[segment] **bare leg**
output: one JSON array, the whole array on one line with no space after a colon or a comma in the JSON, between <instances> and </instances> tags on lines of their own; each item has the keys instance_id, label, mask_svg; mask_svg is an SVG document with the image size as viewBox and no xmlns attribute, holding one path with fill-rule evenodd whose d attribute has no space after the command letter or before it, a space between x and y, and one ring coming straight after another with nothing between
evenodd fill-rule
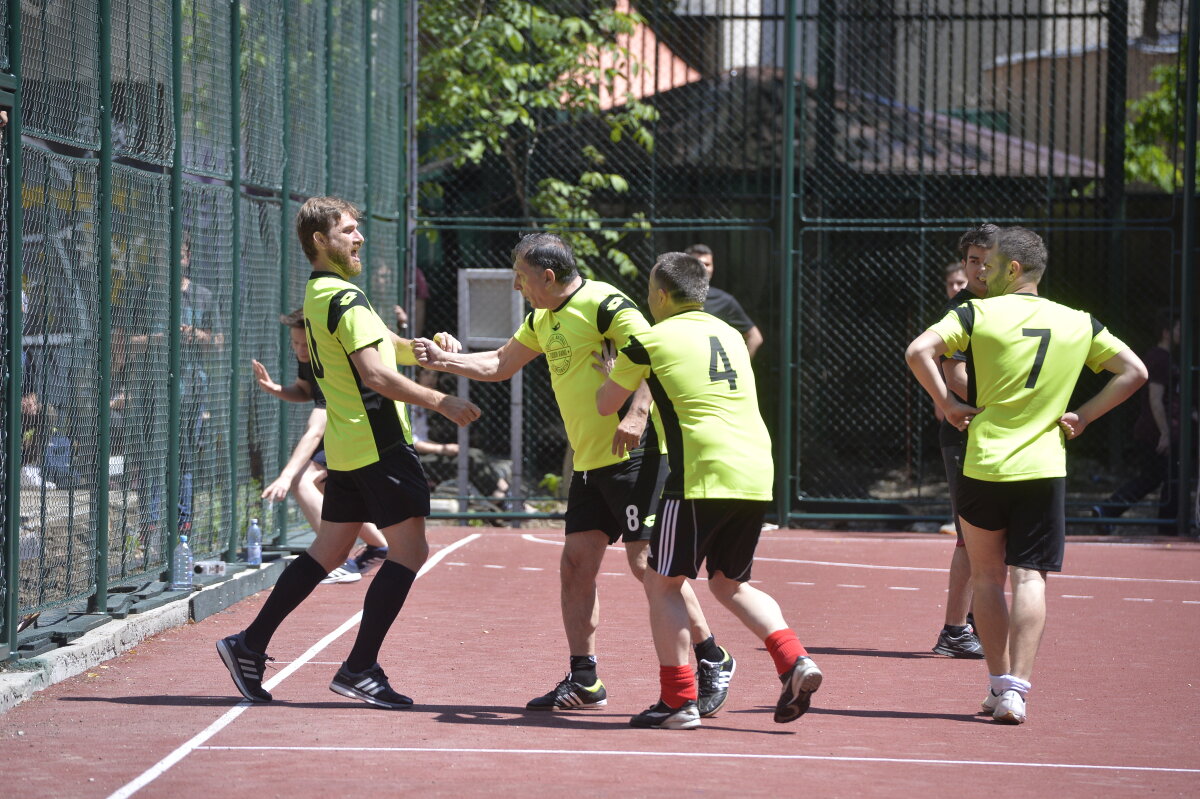
<instances>
[{"instance_id":1,"label":"bare leg","mask_svg":"<svg viewBox=\"0 0 1200 799\"><path fill-rule=\"evenodd\" d=\"M293 479L291 486L291 493L305 518L314 531L319 531L321 523L321 512L323 501L323 481L326 475L326 469L310 460Z\"/></svg>"},{"instance_id":2,"label":"bare leg","mask_svg":"<svg viewBox=\"0 0 1200 799\"><path fill-rule=\"evenodd\" d=\"M338 523L322 520L315 539L307 551L308 555L318 562L327 572L341 565L345 560L356 538L360 524L356 522Z\"/></svg>"},{"instance_id":3,"label":"bare leg","mask_svg":"<svg viewBox=\"0 0 1200 799\"><path fill-rule=\"evenodd\" d=\"M660 665L667 666L683 666L688 664L690 643L688 614L682 591L687 582L685 577L666 577L647 570L643 582L648 600L652 635Z\"/></svg>"},{"instance_id":4,"label":"bare leg","mask_svg":"<svg viewBox=\"0 0 1200 799\"><path fill-rule=\"evenodd\" d=\"M777 602L769 595L745 582L730 579L718 571L709 580L710 592L727 608L760 640L764 640L773 633L786 628L787 625Z\"/></svg>"},{"instance_id":5,"label":"bare leg","mask_svg":"<svg viewBox=\"0 0 1200 799\"><path fill-rule=\"evenodd\" d=\"M599 622L599 603L596 579L608 542L608 536L597 529L567 534L560 565L561 604L563 621L570 654L574 656L595 655L595 637Z\"/></svg>"},{"instance_id":6,"label":"bare leg","mask_svg":"<svg viewBox=\"0 0 1200 799\"><path fill-rule=\"evenodd\" d=\"M970 561L966 548L956 546L953 553L949 571L949 577L945 619L945 625L961 626L966 624L967 615L971 608L972 594Z\"/></svg>"},{"instance_id":7,"label":"bare leg","mask_svg":"<svg viewBox=\"0 0 1200 799\"><path fill-rule=\"evenodd\" d=\"M386 537L374 524L368 523L363 523L359 531L358 536L365 544L381 548L390 546Z\"/></svg>"},{"instance_id":8,"label":"bare leg","mask_svg":"<svg viewBox=\"0 0 1200 799\"><path fill-rule=\"evenodd\" d=\"M1008 674L1010 669L1008 648L1009 614L1004 590L1008 572L1005 562L1005 548L1006 530L991 531L972 526L960 517L970 561L973 590L974 615L978 634L984 649L989 674L996 675Z\"/></svg>"},{"instance_id":9,"label":"bare leg","mask_svg":"<svg viewBox=\"0 0 1200 799\"><path fill-rule=\"evenodd\" d=\"M1034 662L1044 631L1046 612L1045 594L1046 572L1013 566L1010 571L1013 596L1009 635L1009 646L1012 675L1026 681L1030 680Z\"/></svg>"},{"instance_id":10,"label":"bare leg","mask_svg":"<svg viewBox=\"0 0 1200 799\"><path fill-rule=\"evenodd\" d=\"M692 644L698 644L704 641L710 636L711 632L690 581L684 580L681 586L680 592L685 604ZM633 575L644 584L648 570L647 566L649 542L647 541L625 543L626 553Z\"/></svg>"}]
</instances>

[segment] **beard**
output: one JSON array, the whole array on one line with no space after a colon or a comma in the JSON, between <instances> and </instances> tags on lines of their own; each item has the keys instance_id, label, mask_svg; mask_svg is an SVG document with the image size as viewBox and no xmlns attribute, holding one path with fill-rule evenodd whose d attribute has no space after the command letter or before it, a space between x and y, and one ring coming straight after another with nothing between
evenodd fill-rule
<instances>
[{"instance_id":1,"label":"beard","mask_svg":"<svg viewBox=\"0 0 1200 799\"><path fill-rule=\"evenodd\" d=\"M335 251L331 250L327 253L328 261L338 274L344 278L349 279L362 273L362 266L361 261L352 257L349 251Z\"/></svg>"}]
</instances>

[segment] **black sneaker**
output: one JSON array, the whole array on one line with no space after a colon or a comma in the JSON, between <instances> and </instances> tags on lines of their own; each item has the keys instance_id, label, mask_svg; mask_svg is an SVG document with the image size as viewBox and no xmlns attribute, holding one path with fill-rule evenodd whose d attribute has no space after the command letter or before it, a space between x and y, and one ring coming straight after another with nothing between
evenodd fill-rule
<instances>
[{"instance_id":1,"label":"black sneaker","mask_svg":"<svg viewBox=\"0 0 1200 799\"><path fill-rule=\"evenodd\" d=\"M216 647L236 686L245 699L257 703L271 702L272 695L261 687L266 661L274 659L262 654L254 652L244 644L244 631L217 641Z\"/></svg>"},{"instance_id":2,"label":"black sneaker","mask_svg":"<svg viewBox=\"0 0 1200 799\"><path fill-rule=\"evenodd\" d=\"M944 629L940 632L937 643L931 650L935 653L956 658L970 658L979 659L984 657L984 652L981 644L973 628L968 624L961 636L955 636Z\"/></svg>"},{"instance_id":3,"label":"black sneaker","mask_svg":"<svg viewBox=\"0 0 1200 799\"><path fill-rule=\"evenodd\" d=\"M412 707L413 700L392 690L386 675L377 662L362 673L353 673L347 670L345 664L340 667L329 686L333 692L386 709L407 709Z\"/></svg>"},{"instance_id":4,"label":"black sneaker","mask_svg":"<svg viewBox=\"0 0 1200 799\"><path fill-rule=\"evenodd\" d=\"M801 656L789 671L779 676L784 687L777 704L774 715L774 721L778 723L787 723L800 718L810 708L811 694L819 690L824 675L810 657Z\"/></svg>"},{"instance_id":5,"label":"black sneaker","mask_svg":"<svg viewBox=\"0 0 1200 799\"><path fill-rule=\"evenodd\" d=\"M701 726L700 715L696 701L686 700L680 708L672 708L660 700L657 704L630 718L630 726L640 728L681 729L692 729Z\"/></svg>"},{"instance_id":6,"label":"black sneaker","mask_svg":"<svg viewBox=\"0 0 1200 799\"><path fill-rule=\"evenodd\" d=\"M697 704L700 717L711 717L721 709L727 700L729 686L736 669L736 660L721 646L724 657L720 662L713 662L701 659L698 664L696 675L698 690Z\"/></svg>"},{"instance_id":7,"label":"black sneaker","mask_svg":"<svg viewBox=\"0 0 1200 799\"><path fill-rule=\"evenodd\" d=\"M547 710L605 706L607 702L607 695L604 685L598 678L592 686L585 686L572 681L569 673L553 690L528 702L526 706L527 710Z\"/></svg>"},{"instance_id":8,"label":"black sneaker","mask_svg":"<svg viewBox=\"0 0 1200 799\"><path fill-rule=\"evenodd\" d=\"M354 565L357 572L361 575L365 575L385 560L388 553L388 547L374 547L368 545L353 558Z\"/></svg>"}]
</instances>

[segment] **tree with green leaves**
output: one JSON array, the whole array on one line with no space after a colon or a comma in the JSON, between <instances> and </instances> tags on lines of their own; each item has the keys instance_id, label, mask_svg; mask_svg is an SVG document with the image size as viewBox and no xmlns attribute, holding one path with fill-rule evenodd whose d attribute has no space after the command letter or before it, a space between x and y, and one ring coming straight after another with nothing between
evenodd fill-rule
<instances>
[{"instance_id":1,"label":"tree with green leaves","mask_svg":"<svg viewBox=\"0 0 1200 799\"><path fill-rule=\"evenodd\" d=\"M614 7L611 2L535 3L522 0L428 0L420 5L421 44L418 79L418 128L434 141L422 154L424 162L459 168L497 158L511 181L511 200L523 220L559 234L571 245L585 271L605 260L627 275L637 268L618 245L631 231L649 229L643 214L636 214L619 229L604 227L598 205L604 198L629 192L629 183L598 145L597 130L612 146L627 141L648 154L655 144L650 128L658 112L628 91L641 67L622 40L645 21L636 12ZM545 145L554 140L554 157L547 159Z\"/></svg>"},{"instance_id":2,"label":"tree with green leaves","mask_svg":"<svg viewBox=\"0 0 1200 799\"><path fill-rule=\"evenodd\" d=\"M1169 194L1183 188L1184 140L1185 120L1181 79L1183 74L1179 64L1163 64L1153 68L1151 75L1158 87L1127 104L1125 175L1126 182L1151 183ZM1186 41L1180 41L1180 52L1186 52ZM1200 169L1198 169L1198 185L1200 185Z\"/></svg>"}]
</instances>

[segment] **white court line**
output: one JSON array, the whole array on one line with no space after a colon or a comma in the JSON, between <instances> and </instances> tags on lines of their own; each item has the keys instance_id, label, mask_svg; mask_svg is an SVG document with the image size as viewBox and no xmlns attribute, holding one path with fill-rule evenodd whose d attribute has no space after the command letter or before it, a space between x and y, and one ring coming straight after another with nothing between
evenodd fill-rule
<instances>
[{"instance_id":1,"label":"white court line","mask_svg":"<svg viewBox=\"0 0 1200 799\"><path fill-rule=\"evenodd\" d=\"M187 741L126 785L109 795L108 799L125 799L152 782L193 751L202 747L205 742L225 728L253 704L244 699L197 735ZM275 687L360 621L362 614L360 610L262 685L268 691ZM453 551L481 537L481 534L472 534L443 548L429 557L416 576L417 580Z\"/></svg>"},{"instance_id":2,"label":"white court line","mask_svg":"<svg viewBox=\"0 0 1200 799\"><path fill-rule=\"evenodd\" d=\"M1124 601L1139 602L1154 602L1155 600L1151 598L1124 597Z\"/></svg>"},{"instance_id":3,"label":"white court line","mask_svg":"<svg viewBox=\"0 0 1200 799\"><path fill-rule=\"evenodd\" d=\"M808 565L881 570L942 573L948 573L948 568L897 566L841 562L831 562L795 559L762 557L756 556L754 561ZM1158 583L1195 584L1200 586L1200 580L1154 578L1098 576L1054 573L1054 579L1072 579L1106 581Z\"/></svg>"},{"instance_id":4,"label":"white court line","mask_svg":"<svg viewBox=\"0 0 1200 799\"><path fill-rule=\"evenodd\" d=\"M603 755L629 757L662 757L808 761L984 766L1176 773L1200 773L1199 768L1172 768L1160 767L1000 761L985 761L938 759L773 754L678 752L660 752L609 750L588 750L588 756ZM246 751L353 752L384 752L407 753L565 755L577 757L580 750L472 748L313 746L206 746L197 748L216 751Z\"/></svg>"},{"instance_id":5,"label":"white court line","mask_svg":"<svg viewBox=\"0 0 1200 799\"><path fill-rule=\"evenodd\" d=\"M845 584L838 584L837 587L846 588L851 588L858 589L865 588L865 585Z\"/></svg>"},{"instance_id":6,"label":"white court line","mask_svg":"<svg viewBox=\"0 0 1200 799\"><path fill-rule=\"evenodd\" d=\"M1088 595L1062 595L1061 594L1062 598L1073 599L1091 599L1095 597Z\"/></svg>"},{"instance_id":7,"label":"white court line","mask_svg":"<svg viewBox=\"0 0 1200 799\"><path fill-rule=\"evenodd\" d=\"M920 589L916 587L892 586L888 586L889 590L906 591L919 591Z\"/></svg>"}]
</instances>

